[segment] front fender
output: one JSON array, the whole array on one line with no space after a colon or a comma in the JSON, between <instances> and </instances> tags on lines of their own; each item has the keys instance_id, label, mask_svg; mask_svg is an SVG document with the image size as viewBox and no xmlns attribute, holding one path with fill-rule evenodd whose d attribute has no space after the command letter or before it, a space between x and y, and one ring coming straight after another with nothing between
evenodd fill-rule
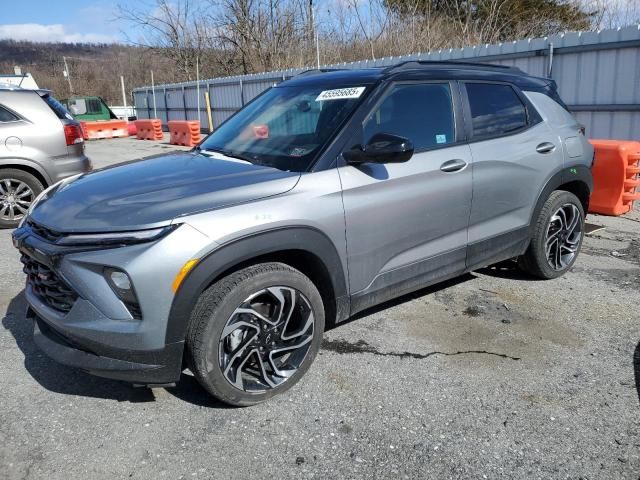
<instances>
[{"instance_id":1,"label":"front fender","mask_svg":"<svg viewBox=\"0 0 640 480\"><path fill-rule=\"evenodd\" d=\"M317 229L301 226L299 227L285 227L249 235L222 245L218 246L198 263L183 281L174 298L170 311L167 328L166 339L167 344L184 340L192 311L201 293L225 272L238 265L257 257L287 250L302 250L312 254L323 263L330 277L336 301L336 315L338 320L346 318L348 314L348 296L346 276L336 248L329 238Z\"/></svg>"}]
</instances>

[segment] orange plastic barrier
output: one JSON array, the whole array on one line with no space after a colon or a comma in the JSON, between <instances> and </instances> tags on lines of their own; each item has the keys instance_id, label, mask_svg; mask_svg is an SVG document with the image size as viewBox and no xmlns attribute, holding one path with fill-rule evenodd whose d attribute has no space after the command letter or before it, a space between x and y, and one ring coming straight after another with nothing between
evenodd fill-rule
<instances>
[{"instance_id":1,"label":"orange plastic barrier","mask_svg":"<svg viewBox=\"0 0 640 480\"><path fill-rule=\"evenodd\" d=\"M121 137L127 137L128 135L127 120L100 120L98 121L81 121L80 123L83 133L84 140L91 140Z\"/></svg>"},{"instance_id":2,"label":"orange plastic barrier","mask_svg":"<svg viewBox=\"0 0 640 480\"><path fill-rule=\"evenodd\" d=\"M595 149L595 162L592 170L594 181L594 188L590 199L589 212L618 216L628 212L632 209L634 200L640 200L640 192L635 190L640 186L640 142L608 140L589 140Z\"/></svg>"},{"instance_id":3,"label":"orange plastic barrier","mask_svg":"<svg viewBox=\"0 0 640 480\"><path fill-rule=\"evenodd\" d=\"M168 127L170 135L170 144L188 146L196 146L200 141L200 121L168 121Z\"/></svg>"},{"instance_id":4,"label":"orange plastic barrier","mask_svg":"<svg viewBox=\"0 0 640 480\"><path fill-rule=\"evenodd\" d=\"M142 120L135 120L136 134L136 138L143 140L162 140L163 136L162 127L160 119L146 119Z\"/></svg>"}]
</instances>

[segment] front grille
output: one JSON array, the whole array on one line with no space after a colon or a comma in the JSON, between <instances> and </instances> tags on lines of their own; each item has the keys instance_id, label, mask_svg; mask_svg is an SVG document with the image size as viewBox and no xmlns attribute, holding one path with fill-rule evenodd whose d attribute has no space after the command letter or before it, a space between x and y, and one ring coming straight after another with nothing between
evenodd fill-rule
<instances>
[{"instance_id":1,"label":"front grille","mask_svg":"<svg viewBox=\"0 0 640 480\"><path fill-rule=\"evenodd\" d=\"M77 294L57 276L53 270L30 257L22 253L21 260L23 264L23 272L27 274L27 282L31 287L34 294L45 303L54 309L61 312L66 313L70 311L77 298Z\"/></svg>"},{"instance_id":2,"label":"front grille","mask_svg":"<svg viewBox=\"0 0 640 480\"><path fill-rule=\"evenodd\" d=\"M33 220L29 219L27 223L32 232L39 237L49 242L54 243L64 235L43 226L34 222Z\"/></svg>"}]
</instances>

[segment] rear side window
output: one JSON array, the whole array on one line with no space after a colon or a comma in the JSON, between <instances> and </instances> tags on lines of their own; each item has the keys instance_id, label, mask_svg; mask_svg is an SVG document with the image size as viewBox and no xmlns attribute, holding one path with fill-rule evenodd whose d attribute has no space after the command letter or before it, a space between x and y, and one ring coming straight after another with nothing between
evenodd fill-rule
<instances>
[{"instance_id":1,"label":"rear side window","mask_svg":"<svg viewBox=\"0 0 640 480\"><path fill-rule=\"evenodd\" d=\"M42 98L56 115L58 118L63 119L73 120L72 116L61 103L49 94L44 94Z\"/></svg>"},{"instance_id":2,"label":"rear side window","mask_svg":"<svg viewBox=\"0 0 640 480\"><path fill-rule=\"evenodd\" d=\"M16 115L12 113L5 108L1 106L0 107L0 123L11 122L18 121L19 119Z\"/></svg>"},{"instance_id":3,"label":"rear side window","mask_svg":"<svg viewBox=\"0 0 640 480\"><path fill-rule=\"evenodd\" d=\"M510 85L478 83L465 83L471 111L473 138L492 137L512 133L527 126L527 114L524 104Z\"/></svg>"},{"instance_id":4,"label":"rear side window","mask_svg":"<svg viewBox=\"0 0 640 480\"><path fill-rule=\"evenodd\" d=\"M451 94L448 83L425 83L423 84L399 84L392 86L390 91L379 105L367 117L363 126L363 137L365 144L377 133L384 133L398 135L409 139L413 143L415 150L422 150L438 146L454 143L454 119Z\"/></svg>"}]
</instances>

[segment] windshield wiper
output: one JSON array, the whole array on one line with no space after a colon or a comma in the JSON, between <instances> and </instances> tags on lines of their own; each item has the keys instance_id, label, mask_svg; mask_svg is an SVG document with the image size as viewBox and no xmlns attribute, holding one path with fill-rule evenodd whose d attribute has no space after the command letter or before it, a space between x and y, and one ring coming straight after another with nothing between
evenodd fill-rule
<instances>
[{"instance_id":1,"label":"windshield wiper","mask_svg":"<svg viewBox=\"0 0 640 480\"><path fill-rule=\"evenodd\" d=\"M246 161L250 163L255 164L256 163L256 159L248 155L229 150L218 148L206 148L196 147L196 151L206 155L207 152L220 153L228 157Z\"/></svg>"}]
</instances>

